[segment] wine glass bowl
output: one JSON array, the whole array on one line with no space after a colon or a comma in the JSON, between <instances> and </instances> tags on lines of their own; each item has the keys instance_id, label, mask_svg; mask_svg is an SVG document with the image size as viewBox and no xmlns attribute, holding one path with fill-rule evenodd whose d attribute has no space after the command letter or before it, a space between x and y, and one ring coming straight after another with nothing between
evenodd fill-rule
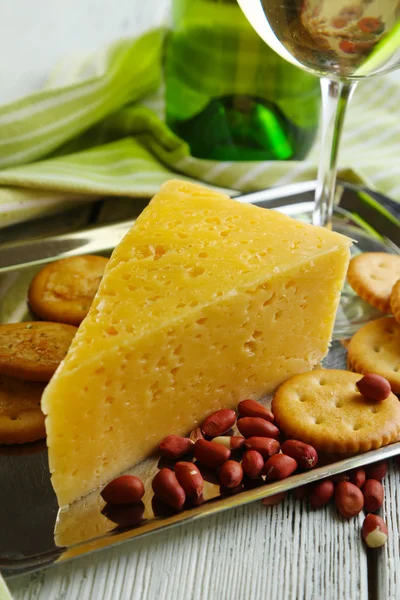
<instances>
[{"instance_id":1,"label":"wine glass bowl","mask_svg":"<svg viewBox=\"0 0 400 600\"><path fill-rule=\"evenodd\" d=\"M313 224L333 228L333 213L339 148L347 106L359 80L369 77L386 73L400 67L400 0L238 0L239 5L253 27L264 41L283 58L295 65L320 77L322 97L322 117L320 158L312 219ZM357 323L369 318L368 309L352 291L344 287L338 314L337 327L341 337L351 336ZM357 240L358 244L354 252L371 251L370 239L363 234ZM354 239L353 231L340 230ZM379 243L379 251L386 250L384 243ZM388 247L387 251L392 252L394 248Z\"/></svg>"},{"instance_id":2,"label":"wine glass bowl","mask_svg":"<svg viewBox=\"0 0 400 600\"><path fill-rule=\"evenodd\" d=\"M239 4L253 26L266 43L283 57L300 67L322 77L351 80L373 75L382 74L398 67L400 62L400 2L393 0L238 0Z\"/></svg>"}]
</instances>

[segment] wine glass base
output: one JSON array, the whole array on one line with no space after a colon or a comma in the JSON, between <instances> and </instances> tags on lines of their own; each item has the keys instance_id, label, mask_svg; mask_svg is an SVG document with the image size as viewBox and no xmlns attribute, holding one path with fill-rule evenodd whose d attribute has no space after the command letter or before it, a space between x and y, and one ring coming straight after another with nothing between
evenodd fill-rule
<instances>
[{"instance_id":1,"label":"wine glass base","mask_svg":"<svg viewBox=\"0 0 400 600\"><path fill-rule=\"evenodd\" d=\"M346 281L342 292L334 327L333 340L348 339L363 325L384 315L382 313L361 299L353 290ZM335 207L332 222L333 230L349 237L354 241L351 250L352 257L364 252L378 252L399 253L399 249L388 239L370 232L368 224L356 222L351 214L339 207ZM291 215L307 223L312 223L312 209Z\"/></svg>"}]
</instances>

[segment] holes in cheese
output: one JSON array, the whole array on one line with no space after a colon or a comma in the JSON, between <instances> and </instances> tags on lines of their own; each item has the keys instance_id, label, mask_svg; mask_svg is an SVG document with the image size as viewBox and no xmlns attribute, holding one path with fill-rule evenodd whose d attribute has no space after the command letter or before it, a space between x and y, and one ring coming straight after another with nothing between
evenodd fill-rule
<instances>
[{"instance_id":1,"label":"holes in cheese","mask_svg":"<svg viewBox=\"0 0 400 600\"><path fill-rule=\"evenodd\" d=\"M297 222L279 213L236 202L223 195L189 183L172 181L164 185L113 253L90 311L80 328L62 365L48 386L43 397L52 480L60 505L68 504L149 456L167 434L185 435L203 420L206 415L223 407L234 407L245 398L257 398L272 391L289 376L311 369L327 352L340 292L348 264L350 240L337 234Z\"/></svg>"}]
</instances>

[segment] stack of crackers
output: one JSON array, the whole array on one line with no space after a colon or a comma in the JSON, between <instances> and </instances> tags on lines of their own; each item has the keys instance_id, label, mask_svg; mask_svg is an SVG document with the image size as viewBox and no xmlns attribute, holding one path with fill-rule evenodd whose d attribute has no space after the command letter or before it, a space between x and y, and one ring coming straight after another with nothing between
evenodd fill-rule
<instances>
[{"instance_id":1,"label":"stack of crackers","mask_svg":"<svg viewBox=\"0 0 400 600\"><path fill-rule=\"evenodd\" d=\"M67 258L48 264L40 270L31 282L28 295L28 303L33 314L44 321L37 321L0 325L0 444L19 444L35 441L46 437L44 417L40 407L41 397L45 387L67 352L78 326L87 313L100 283L107 261L105 257L88 255Z\"/></svg>"},{"instance_id":2,"label":"stack of crackers","mask_svg":"<svg viewBox=\"0 0 400 600\"><path fill-rule=\"evenodd\" d=\"M64 358L77 328L59 323L41 322L23 322L25 323L5 324L0 326L0 443L11 444L18 444L35 441L45 437L44 416L40 407L41 397L44 389L60 362Z\"/></svg>"},{"instance_id":3,"label":"stack of crackers","mask_svg":"<svg viewBox=\"0 0 400 600\"><path fill-rule=\"evenodd\" d=\"M400 256L386 253L365 253L353 258L350 262L348 273L348 283L360 297L383 313L393 315L380 318L365 325L353 336L348 347L348 365L351 370L361 374L371 372L379 374L388 380L394 393L400 395Z\"/></svg>"}]
</instances>

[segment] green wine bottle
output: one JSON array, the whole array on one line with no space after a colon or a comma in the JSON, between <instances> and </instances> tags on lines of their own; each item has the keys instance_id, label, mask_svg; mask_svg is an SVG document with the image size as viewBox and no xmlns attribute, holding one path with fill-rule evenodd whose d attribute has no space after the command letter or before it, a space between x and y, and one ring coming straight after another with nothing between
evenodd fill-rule
<instances>
[{"instance_id":1,"label":"green wine bottle","mask_svg":"<svg viewBox=\"0 0 400 600\"><path fill-rule=\"evenodd\" d=\"M173 0L173 29L167 40L165 64L166 94L166 120L172 130L189 144L193 157L219 160L286 160L303 158L311 147L317 130L320 98L318 79L288 63L277 55L261 40L248 23L235 0Z\"/></svg>"}]
</instances>

